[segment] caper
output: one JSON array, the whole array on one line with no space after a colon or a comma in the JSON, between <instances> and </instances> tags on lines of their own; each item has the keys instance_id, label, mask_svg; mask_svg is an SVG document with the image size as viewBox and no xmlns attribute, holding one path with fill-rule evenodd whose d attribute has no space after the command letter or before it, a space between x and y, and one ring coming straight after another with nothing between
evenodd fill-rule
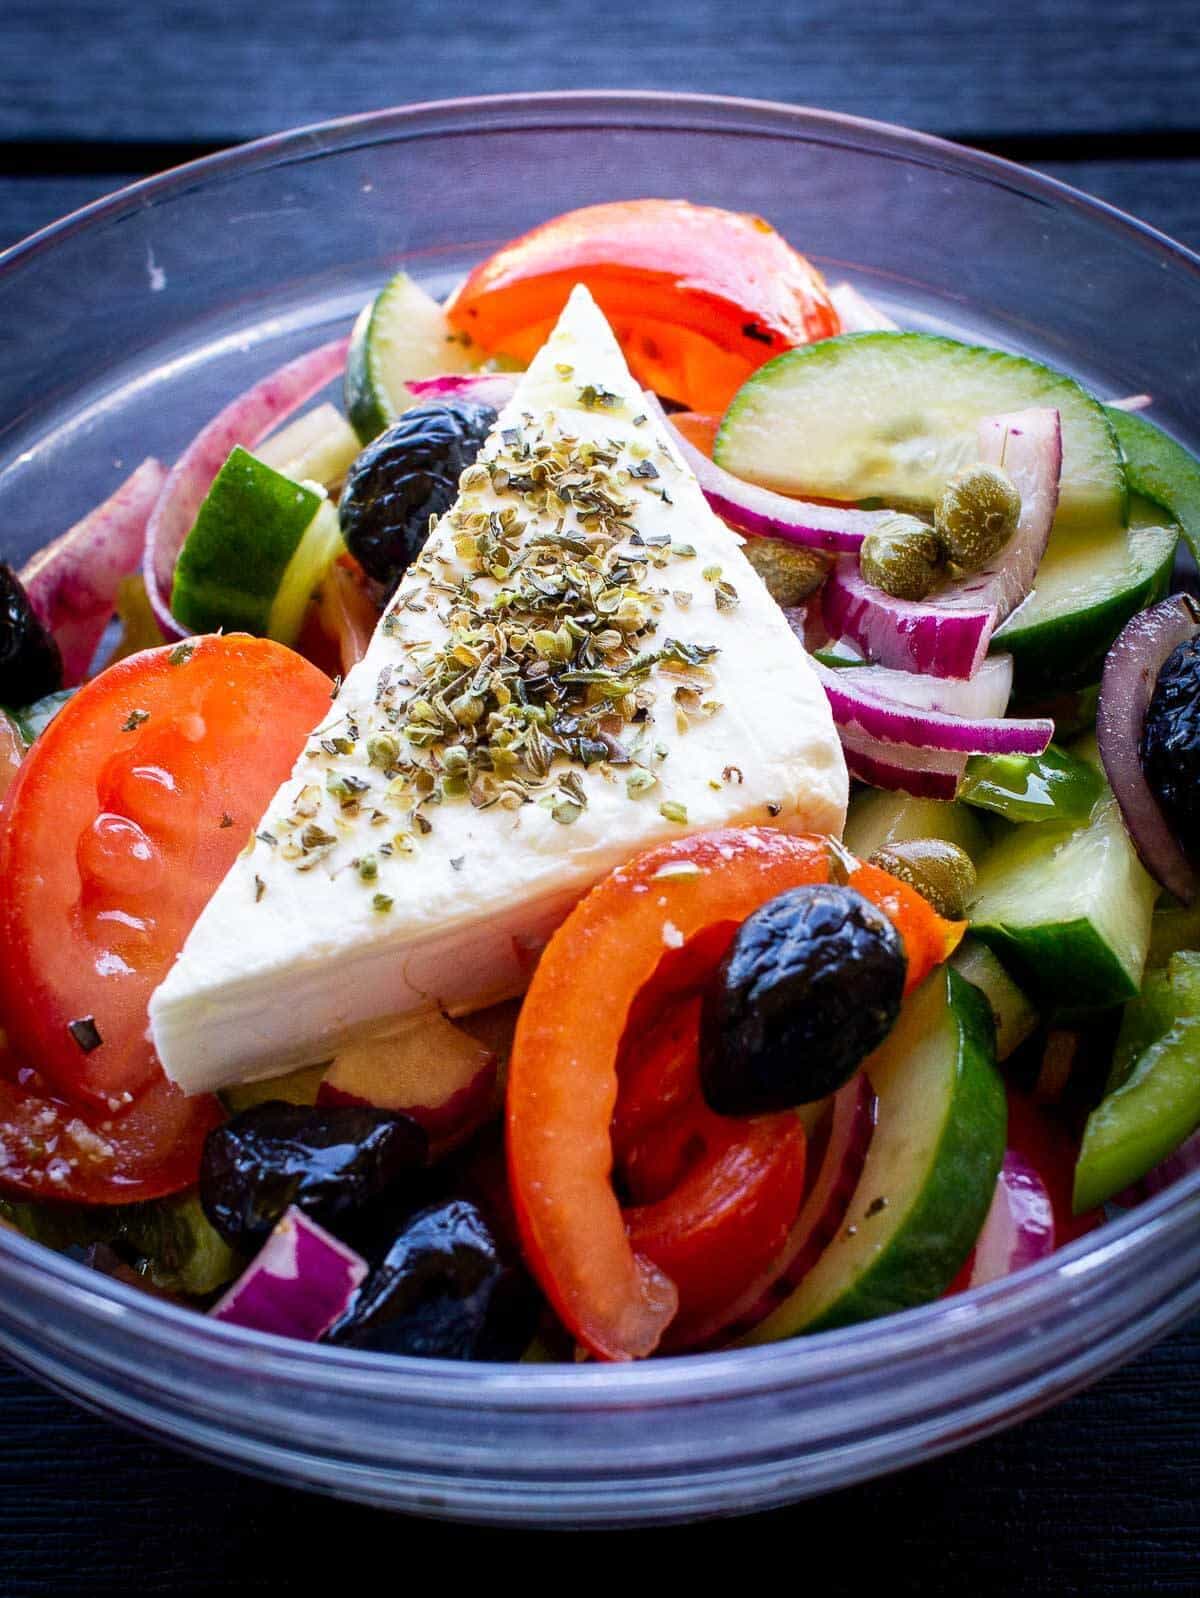
<instances>
[{"instance_id":1,"label":"caper","mask_svg":"<svg viewBox=\"0 0 1200 1598\"><path fill-rule=\"evenodd\" d=\"M907 884L924 897L941 916L954 920L962 919L975 892L976 874L973 862L962 848L945 840L929 838L897 842L877 850L871 857L871 862Z\"/></svg>"},{"instance_id":2,"label":"caper","mask_svg":"<svg viewBox=\"0 0 1200 1598\"><path fill-rule=\"evenodd\" d=\"M943 577L941 543L935 531L915 516L897 513L883 520L864 540L859 552L860 570L866 581L897 598L913 601L924 599Z\"/></svg>"},{"instance_id":3,"label":"caper","mask_svg":"<svg viewBox=\"0 0 1200 1598\"><path fill-rule=\"evenodd\" d=\"M749 537L742 549L750 564L762 579L773 599L782 607L798 606L819 587L828 573L829 563L820 553L786 540L767 537Z\"/></svg>"},{"instance_id":4,"label":"caper","mask_svg":"<svg viewBox=\"0 0 1200 1598\"><path fill-rule=\"evenodd\" d=\"M1021 498L1011 479L998 467L978 463L962 469L950 479L935 509L934 524L949 562L963 574L977 571L1006 545L1015 532L1021 512Z\"/></svg>"}]
</instances>

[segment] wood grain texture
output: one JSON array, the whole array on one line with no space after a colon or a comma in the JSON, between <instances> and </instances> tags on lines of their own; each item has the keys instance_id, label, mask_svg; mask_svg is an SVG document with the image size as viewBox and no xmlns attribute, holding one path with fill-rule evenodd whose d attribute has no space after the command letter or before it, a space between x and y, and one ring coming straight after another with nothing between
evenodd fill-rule
<instances>
[{"instance_id":1,"label":"wood grain texture","mask_svg":"<svg viewBox=\"0 0 1200 1598\"><path fill-rule=\"evenodd\" d=\"M476 93L555 88L661 88L777 98L958 135L1182 130L1199 125L1200 38L1194 0L1026 0L1007 6L957 0L738 0L703 0L647 6L640 0L557 0L553 7L527 0L380 0L369 6L314 0L246 5L243 0L120 0L102 16L88 0L8 0L0 10L0 139L204 140L223 143L302 123L406 102Z\"/></svg>"},{"instance_id":2,"label":"wood grain texture","mask_svg":"<svg viewBox=\"0 0 1200 1598\"><path fill-rule=\"evenodd\" d=\"M623 1533L577 1533L568 1544L513 1532L440 1526L292 1493L200 1464L93 1419L0 1366L0 1590L8 1598L61 1594L307 1592L326 1580L334 1592L427 1573L485 1593L504 1569L518 1581L550 1555L569 1554L570 1582L578 1568L625 1579L659 1557L683 1574L702 1560L745 1557L778 1584L794 1569L796 1582L809 1581L818 1558L822 1598L851 1598L870 1590L929 1598L1033 1598L1078 1593L1093 1598L1195 1594L1200 1587L1196 1495L1200 1479L1200 1325L1198 1321L1090 1391L1018 1428L891 1478L748 1520Z\"/></svg>"},{"instance_id":3,"label":"wood grain texture","mask_svg":"<svg viewBox=\"0 0 1200 1598\"><path fill-rule=\"evenodd\" d=\"M1200 161L1038 162L1039 169L1140 218L1191 248L1200 251ZM0 178L0 250L75 209L144 174L133 172L35 178Z\"/></svg>"}]
</instances>

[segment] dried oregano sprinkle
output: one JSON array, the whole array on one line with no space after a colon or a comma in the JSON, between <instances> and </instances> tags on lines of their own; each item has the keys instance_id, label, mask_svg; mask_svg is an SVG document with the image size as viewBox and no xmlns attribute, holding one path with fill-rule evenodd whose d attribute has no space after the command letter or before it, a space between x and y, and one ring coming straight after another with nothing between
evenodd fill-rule
<instances>
[{"instance_id":1,"label":"dried oregano sprinkle","mask_svg":"<svg viewBox=\"0 0 1200 1598\"><path fill-rule=\"evenodd\" d=\"M434 827L433 806L448 801L512 810L539 801L562 826L576 822L589 802L581 771L591 769L610 782L623 775L630 800L657 786L650 766L666 757L666 745L645 743L660 698L651 681L662 671L701 688L713 680L705 669L720 653L717 644L676 640L659 631L671 591L657 569L698 552L664 533L638 534L638 497L665 493L649 447L573 436L567 422L523 416L461 478L462 498L440 525L439 538L417 558L380 627L397 641L400 657L379 671L369 708L331 719L309 745L308 756L326 764L324 784L301 788L280 828L297 869L310 870L333 849L356 816L373 826L402 823L405 854ZM578 378L581 405L600 410L618 407L621 398ZM401 618L431 608L438 612L437 638L419 637L420 623ZM718 608L732 608L737 594L725 583L717 596ZM676 602L686 607L691 595L676 589ZM712 566L704 576L716 583L721 569Z\"/></svg>"}]
</instances>

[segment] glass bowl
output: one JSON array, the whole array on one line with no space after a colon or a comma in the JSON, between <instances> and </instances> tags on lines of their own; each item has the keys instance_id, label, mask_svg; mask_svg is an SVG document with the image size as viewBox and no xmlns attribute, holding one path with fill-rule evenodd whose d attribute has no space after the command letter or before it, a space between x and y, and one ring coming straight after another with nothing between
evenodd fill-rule
<instances>
[{"instance_id":1,"label":"glass bowl","mask_svg":"<svg viewBox=\"0 0 1200 1598\"><path fill-rule=\"evenodd\" d=\"M170 458L223 402L270 367L344 328L397 262L439 291L495 244L566 207L633 195L672 195L765 214L833 277L848 276L908 323L1042 354L1107 395L1151 391L1157 419L1193 447L1200 445L1200 260L1151 230L1053 181L916 133L807 110L694 95L566 94L478 99L399 109L277 136L136 185L69 218L0 257L0 544L8 557L29 553L100 499L148 452ZM192 1451L277 1480L420 1514L522 1524L632 1524L766 1508L884 1472L966 1443L1064 1397L1171 1330L1200 1304L1200 1172L1140 1208L1019 1275L974 1293L853 1329L767 1347L623 1367L455 1365L304 1346L219 1325L126 1288L7 1232L0 1235L0 1349L28 1371L93 1408Z\"/></svg>"}]
</instances>

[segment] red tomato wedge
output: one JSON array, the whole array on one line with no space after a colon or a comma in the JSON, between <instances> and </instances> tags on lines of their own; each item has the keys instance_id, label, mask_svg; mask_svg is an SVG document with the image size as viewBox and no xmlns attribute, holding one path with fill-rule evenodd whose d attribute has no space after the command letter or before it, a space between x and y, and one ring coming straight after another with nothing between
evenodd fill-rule
<instances>
[{"instance_id":1,"label":"red tomato wedge","mask_svg":"<svg viewBox=\"0 0 1200 1598\"><path fill-rule=\"evenodd\" d=\"M202 638L133 655L102 673L64 706L24 759L0 818L0 1021L17 1056L35 1065L54 1093L114 1115L162 1078L147 1032L147 1003L209 897L230 866L330 702L331 681L302 658L271 640L232 635Z\"/></svg>"},{"instance_id":2,"label":"red tomato wedge","mask_svg":"<svg viewBox=\"0 0 1200 1598\"><path fill-rule=\"evenodd\" d=\"M781 351L838 333L841 325L820 273L760 217L672 200L645 199L596 205L563 214L504 246L474 270L446 306L450 322L489 352L502 352L526 364L544 341L575 283L584 282L608 317L636 376L643 385L700 411L722 412L735 391L760 365Z\"/></svg>"},{"instance_id":3,"label":"red tomato wedge","mask_svg":"<svg viewBox=\"0 0 1200 1598\"><path fill-rule=\"evenodd\" d=\"M207 1096L189 1099L161 1076L119 1116L81 1108L49 1094L36 1073L9 1060L0 1061L0 1190L10 1190L22 1196L90 1204L114 1204L148 1200L175 1192L195 1182L206 1134L224 1118L217 1099Z\"/></svg>"},{"instance_id":4,"label":"red tomato wedge","mask_svg":"<svg viewBox=\"0 0 1200 1598\"><path fill-rule=\"evenodd\" d=\"M674 1190L625 1215L613 1186L614 1132L625 1160L657 1124L678 1131L677 1114L690 1114L685 1011L679 1012L679 1030L626 1074L627 1104L618 1110L618 1065L627 1029L642 1021L641 996L649 983L658 1003L677 1002L713 969L737 926L758 906L791 887L827 881L844 863L825 839L760 829L731 829L699 834L650 850L611 874L582 900L548 944L521 1009L506 1090L510 1188L527 1260L568 1331L599 1359L628 1359L653 1353L682 1306L685 1319L736 1284L739 1254L791 1222L770 1212L767 1170L786 1171L784 1208L799 1204L803 1178L803 1138L795 1144L797 1118L785 1115L723 1122L730 1142L711 1137L702 1115L692 1128L707 1145L691 1164L685 1139L662 1168L646 1176L646 1192L679 1178ZM858 867L849 881L893 916L909 954L909 985L914 987L959 940L963 926L942 921L924 900L875 868ZM702 1295L694 1291L708 1262L713 1276Z\"/></svg>"}]
</instances>

